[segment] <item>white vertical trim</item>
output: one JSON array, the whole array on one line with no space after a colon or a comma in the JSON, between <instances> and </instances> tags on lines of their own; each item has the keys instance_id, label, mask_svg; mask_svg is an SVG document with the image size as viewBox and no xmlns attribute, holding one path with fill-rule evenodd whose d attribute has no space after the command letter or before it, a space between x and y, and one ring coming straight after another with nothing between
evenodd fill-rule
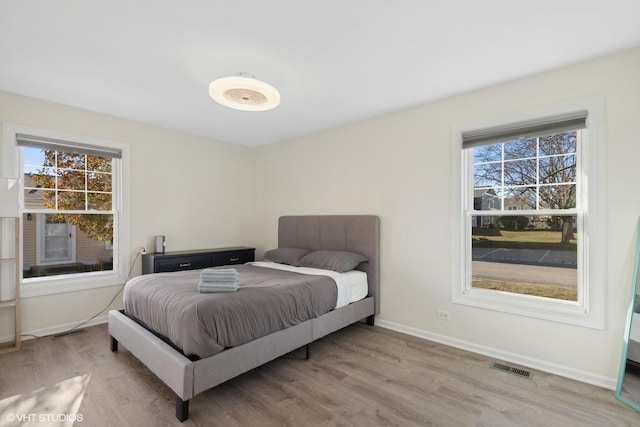
<instances>
[{"instance_id":1,"label":"white vertical trim","mask_svg":"<svg viewBox=\"0 0 640 427\"><path fill-rule=\"evenodd\" d=\"M15 247L16 239L15 241L16 225L14 217L0 217L0 259L7 260L11 259L11 262L0 262L0 301L11 300L15 298L16 270L18 267L18 255L16 252L19 248ZM13 339L13 337L9 340L0 340L0 342L5 342Z\"/></svg>"}]
</instances>

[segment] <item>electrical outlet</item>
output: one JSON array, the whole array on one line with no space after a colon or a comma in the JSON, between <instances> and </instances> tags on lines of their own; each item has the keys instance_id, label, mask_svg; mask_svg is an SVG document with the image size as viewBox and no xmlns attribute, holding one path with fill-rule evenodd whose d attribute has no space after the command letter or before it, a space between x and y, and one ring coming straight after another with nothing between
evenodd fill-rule
<instances>
[{"instance_id":1,"label":"electrical outlet","mask_svg":"<svg viewBox=\"0 0 640 427\"><path fill-rule=\"evenodd\" d=\"M144 246L141 246L140 250L140 254L146 254L146 250Z\"/></svg>"},{"instance_id":2,"label":"electrical outlet","mask_svg":"<svg viewBox=\"0 0 640 427\"><path fill-rule=\"evenodd\" d=\"M449 311L442 310L438 309L436 313L438 319L449 321L451 319L451 315Z\"/></svg>"}]
</instances>

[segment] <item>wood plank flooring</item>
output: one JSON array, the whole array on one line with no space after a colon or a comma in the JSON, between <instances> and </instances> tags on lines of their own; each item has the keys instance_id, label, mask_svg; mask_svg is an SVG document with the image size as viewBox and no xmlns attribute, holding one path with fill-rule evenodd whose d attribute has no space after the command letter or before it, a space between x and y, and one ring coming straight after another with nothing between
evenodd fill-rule
<instances>
[{"instance_id":1,"label":"wood plank flooring","mask_svg":"<svg viewBox=\"0 0 640 427\"><path fill-rule=\"evenodd\" d=\"M24 342L21 352L0 355L0 426L20 425L14 418L18 410L34 414L70 410L72 403L66 404L65 400L81 402L77 412L82 418L76 426L314 426L640 426L640 414L617 401L611 391L535 370L531 380L490 368L492 359L381 328L357 323L312 344L310 360L305 360L303 348L192 398L190 405L190 418L182 424L175 420L174 394L123 347L116 353L110 352L106 324L88 328L88 332L55 340L44 338ZM59 419L49 423L38 421L31 425L68 426Z\"/></svg>"}]
</instances>

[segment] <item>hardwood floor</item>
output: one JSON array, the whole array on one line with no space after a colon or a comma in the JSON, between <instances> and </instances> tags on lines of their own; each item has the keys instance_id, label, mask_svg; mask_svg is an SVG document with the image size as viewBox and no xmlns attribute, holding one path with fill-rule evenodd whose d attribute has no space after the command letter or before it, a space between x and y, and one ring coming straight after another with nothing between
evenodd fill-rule
<instances>
[{"instance_id":1,"label":"hardwood floor","mask_svg":"<svg viewBox=\"0 0 640 427\"><path fill-rule=\"evenodd\" d=\"M24 342L21 352L0 355L0 426L19 425L15 419L18 414L71 414L52 420L37 420L29 425L73 425L68 418L80 416L75 426L302 426L413 426L640 426L640 414L618 402L611 391L537 371L531 380L489 368L494 361L489 358L380 328L356 324L315 342L311 348L311 360L305 360L302 349L274 361L193 398L190 404L190 418L182 424L174 418L174 394L123 347L116 353L110 352L106 324L88 328L88 332L55 340L44 338Z\"/></svg>"}]
</instances>

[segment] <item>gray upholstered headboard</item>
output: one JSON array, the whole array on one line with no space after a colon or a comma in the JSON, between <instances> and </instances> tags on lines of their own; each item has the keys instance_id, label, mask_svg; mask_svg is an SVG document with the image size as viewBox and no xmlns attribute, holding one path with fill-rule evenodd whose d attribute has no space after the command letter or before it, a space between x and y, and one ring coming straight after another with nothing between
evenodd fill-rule
<instances>
[{"instance_id":1,"label":"gray upholstered headboard","mask_svg":"<svg viewBox=\"0 0 640 427\"><path fill-rule=\"evenodd\" d=\"M375 297L376 314L379 312L380 276L379 243L379 217L372 215L313 215L311 216L283 216L279 218L278 237L278 247L296 247L314 250L341 250L359 253L368 258L368 262L362 263L356 268L367 273L369 291L369 295Z\"/></svg>"}]
</instances>

